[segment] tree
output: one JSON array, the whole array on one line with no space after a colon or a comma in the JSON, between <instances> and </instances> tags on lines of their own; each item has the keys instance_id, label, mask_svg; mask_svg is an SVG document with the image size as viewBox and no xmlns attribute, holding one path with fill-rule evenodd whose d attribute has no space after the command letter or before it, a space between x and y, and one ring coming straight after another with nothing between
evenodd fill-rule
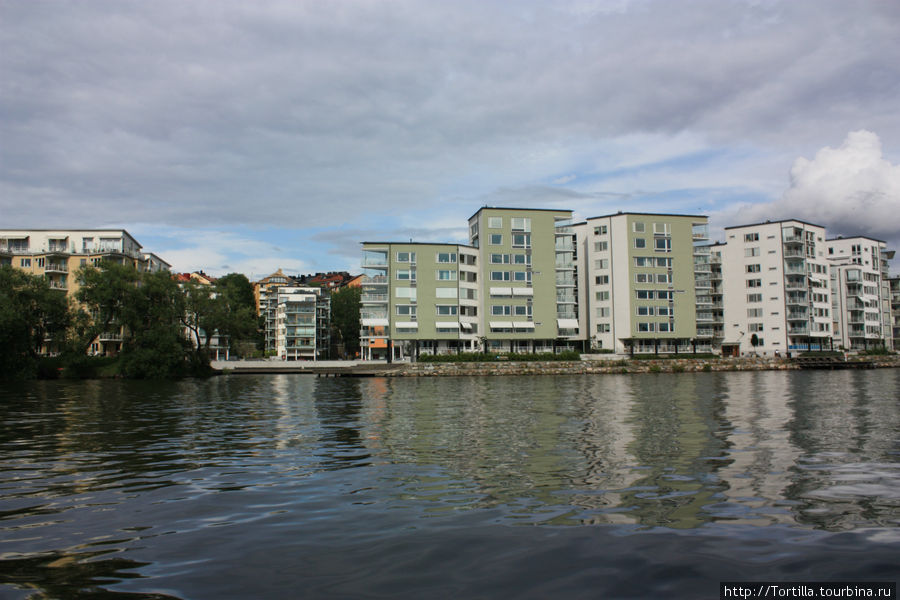
<instances>
[{"instance_id":1,"label":"tree","mask_svg":"<svg viewBox=\"0 0 900 600\"><path fill-rule=\"evenodd\" d=\"M64 344L66 333L70 323L70 314L65 292L51 289L46 279L20 271L4 265L0 270L0 378L27 377L34 374L38 357L43 349L50 348L60 349Z\"/></svg>"},{"instance_id":2,"label":"tree","mask_svg":"<svg viewBox=\"0 0 900 600\"><path fill-rule=\"evenodd\" d=\"M84 312L77 317L77 340L74 351L80 354L85 354L93 341L102 333L117 329L126 325L123 320L126 308L133 302L141 276L133 266L110 261L103 261L99 268L88 265L81 267L76 274L81 286L75 296L82 306Z\"/></svg>"},{"instance_id":3,"label":"tree","mask_svg":"<svg viewBox=\"0 0 900 600\"><path fill-rule=\"evenodd\" d=\"M359 350L360 311L361 287L344 287L332 293L331 298L331 315L332 329L337 332L343 342L346 353L354 357Z\"/></svg>"},{"instance_id":4,"label":"tree","mask_svg":"<svg viewBox=\"0 0 900 600\"><path fill-rule=\"evenodd\" d=\"M758 335L755 333L751 336L750 342L753 347L755 352L759 344L759 339Z\"/></svg>"}]
</instances>

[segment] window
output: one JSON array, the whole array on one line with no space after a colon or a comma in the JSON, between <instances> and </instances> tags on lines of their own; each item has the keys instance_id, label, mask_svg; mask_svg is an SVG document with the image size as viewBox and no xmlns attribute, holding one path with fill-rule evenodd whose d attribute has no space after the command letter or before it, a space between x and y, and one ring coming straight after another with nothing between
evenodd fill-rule
<instances>
[{"instance_id":1,"label":"window","mask_svg":"<svg viewBox=\"0 0 900 600\"><path fill-rule=\"evenodd\" d=\"M643 300L651 299L655 298L655 293L651 290L635 290L636 298Z\"/></svg>"},{"instance_id":2,"label":"window","mask_svg":"<svg viewBox=\"0 0 900 600\"><path fill-rule=\"evenodd\" d=\"M493 254L493 252L490 256L490 264L508 264L510 261L510 254Z\"/></svg>"},{"instance_id":3,"label":"window","mask_svg":"<svg viewBox=\"0 0 900 600\"><path fill-rule=\"evenodd\" d=\"M656 258L656 263L658 267L662 267L671 268L672 264L672 259L665 257Z\"/></svg>"},{"instance_id":4,"label":"window","mask_svg":"<svg viewBox=\"0 0 900 600\"><path fill-rule=\"evenodd\" d=\"M636 309L636 314L639 316L651 316L655 315L655 307L651 306L638 306Z\"/></svg>"},{"instance_id":5,"label":"window","mask_svg":"<svg viewBox=\"0 0 900 600\"><path fill-rule=\"evenodd\" d=\"M437 253L437 263L457 263L457 258L456 253L445 252L447 253Z\"/></svg>"},{"instance_id":6,"label":"window","mask_svg":"<svg viewBox=\"0 0 900 600\"><path fill-rule=\"evenodd\" d=\"M672 273L658 273L656 276L656 284L668 284L672 283Z\"/></svg>"},{"instance_id":7,"label":"window","mask_svg":"<svg viewBox=\"0 0 900 600\"><path fill-rule=\"evenodd\" d=\"M663 300L674 300L674 292L670 291L657 291L656 294L658 299Z\"/></svg>"},{"instance_id":8,"label":"window","mask_svg":"<svg viewBox=\"0 0 900 600\"><path fill-rule=\"evenodd\" d=\"M633 225L633 232L640 233L646 232L645 231L645 226L643 222L634 222Z\"/></svg>"},{"instance_id":9,"label":"window","mask_svg":"<svg viewBox=\"0 0 900 600\"><path fill-rule=\"evenodd\" d=\"M745 248L745 257L750 257L759 256L760 254L760 248L758 247L747 247L749 248Z\"/></svg>"},{"instance_id":10,"label":"window","mask_svg":"<svg viewBox=\"0 0 900 600\"><path fill-rule=\"evenodd\" d=\"M606 225L602 225L600 226L594 227L594 235L606 235L608 231L608 229Z\"/></svg>"},{"instance_id":11,"label":"window","mask_svg":"<svg viewBox=\"0 0 900 600\"><path fill-rule=\"evenodd\" d=\"M511 227L512 231L531 232L531 218L517 218L513 217L515 218L511 218Z\"/></svg>"},{"instance_id":12,"label":"window","mask_svg":"<svg viewBox=\"0 0 900 600\"><path fill-rule=\"evenodd\" d=\"M660 316L674 316L674 309L667 306L661 306L657 308L657 314Z\"/></svg>"},{"instance_id":13,"label":"window","mask_svg":"<svg viewBox=\"0 0 900 600\"><path fill-rule=\"evenodd\" d=\"M653 257L635 257L635 267L651 267L655 266L655 261Z\"/></svg>"},{"instance_id":14,"label":"window","mask_svg":"<svg viewBox=\"0 0 900 600\"><path fill-rule=\"evenodd\" d=\"M489 241L490 245L502 245L502 234L490 234L490 239Z\"/></svg>"},{"instance_id":15,"label":"window","mask_svg":"<svg viewBox=\"0 0 900 600\"><path fill-rule=\"evenodd\" d=\"M519 282L525 281L530 282L532 279L532 272L520 271L513 271L513 280L516 281L521 281Z\"/></svg>"},{"instance_id":16,"label":"window","mask_svg":"<svg viewBox=\"0 0 900 600\"><path fill-rule=\"evenodd\" d=\"M595 278L595 280L596 284L601 285L608 285L609 283L609 275L600 275Z\"/></svg>"},{"instance_id":17,"label":"window","mask_svg":"<svg viewBox=\"0 0 900 600\"><path fill-rule=\"evenodd\" d=\"M438 316L454 316L458 314L458 307L455 305L436 305L436 311Z\"/></svg>"},{"instance_id":18,"label":"window","mask_svg":"<svg viewBox=\"0 0 900 600\"><path fill-rule=\"evenodd\" d=\"M608 242L606 241L599 241L594 243L594 251L597 252L607 251L608 249Z\"/></svg>"},{"instance_id":19,"label":"window","mask_svg":"<svg viewBox=\"0 0 900 600\"><path fill-rule=\"evenodd\" d=\"M595 268L598 269L608 269L609 265L609 259L598 259L596 260L595 261Z\"/></svg>"},{"instance_id":20,"label":"window","mask_svg":"<svg viewBox=\"0 0 900 600\"><path fill-rule=\"evenodd\" d=\"M748 318L761 318L763 315L763 308L747 308L747 314Z\"/></svg>"},{"instance_id":21,"label":"window","mask_svg":"<svg viewBox=\"0 0 900 600\"><path fill-rule=\"evenodd\" d=\"M596 311L596 316L599 317L609 317L610 315L610 308L608 307L599 307Z\"/></svg>"},{"instance_id":22,"label":"window","mask_svg":"<svg viewBox=\"0 0 900 600\"><path fill-rule=\"evenodd\" d=\"M749 273L756 273L761 271L761 266L758 264L751 264L746 266L746 272Z\"/></svg>"},{"instance_id":23,"label":"window","mask_svg":"<svg viewBox=\"0 0 900 600\"><path fill-rule=\"evenodd\" d=\"M746 242L750 242L759 241L759 233L749 233L744 235L744 241Z\"/></svg>"},{"instance_id":24,"label":"window","mask_svg":"<svg viewBox=\"0 0 900 600\"><path fill-rule=\"evenodd\" d=\"M531 256L526 254L513 254L513 263L521 265L531 265Z\"/></svg>"},{"instance_id":25,"label":"window","mask_svg":"<svg viewBox=\"0 0 900 600\"><path fill-rule=\"evenodd\" d=\"M597 324L596 328L598 333L609 333L610 331L610 324L606 323L600 323L602 324Z\"/></svg>"},{"instance_id":26,"label":"window","mask_svg":"<svg viewBox=\"0 0 900 600\"><path fill-rule=\"evenodd\" d=\"M507 316L511 315L511 306L507 305L491 305L491 314L494 316Z\"/></svg>"},{"instance_id":27,"label":"window","mask_svg":"<svg viewBox=\"0 0 900 600\"><path fill-rule=\"evenodd\" d=\"M646 247L646 239L644 238L635 238L634 241L634 248L639 249L647 248Z\"/></svg>"},{"instance_id":28,"label":"window","mask_svg":"<svg viewBox=\"0 0 900 600\"><path fill-rule=\"evenodd\" d=\"M524 233L522 234L512 234L513 245L514 248L531 248L531 237L530 233Z\"/></svg>"},{"instance_id":29,"label":"window","mask_svg":"<svg viewBox=\"0 0 900 600\"><path fill-rule=\"evenodd\" d=\"M416 252L397 252L397 262L410 263L416 263Z\"/></svg>"},{"instance_id":30,"label":"window","mask_svg":"<svg viewBox=\"0 0 900 600\"><path fill-rule=\"evenodd\" d=\"M651 332L656 331L656 323L650 322L638 322L638 332Z\"/></svg>"},{"instance_id":31,"label":"window","mask_svg":"<svg viewBox=\"0 0 900 600\"><path fill-rule=\"evenodd\" d=\"M747 297L747 302L750 303L762 302L762 294L748 294Z\"/></svg>"},{"instance_id":32,"label":"window","mask_svg":"<svg viewBox=\"0 0 900 600\"><path fill-rule=\"evenodd\" d=\"M502 228L502 217L488 217L488 228L493 229L498 229Z\"/></svg>"},{"instance_id":33,"label":"window","mask_svg":"<svg viewBox=\"0 0 900 600\"><path fill-rule=\"evenodd\" d=\"M635 276L635 283L652 283L653 279L653 273L637 273Z\"/></svg>"},{"instance_id":34,"label":"window","mask_svg":"<svg viewBox=\"0 0 900 600\"><path fill-rule=\"evenodd\" d=\"M610 298L610 292L608 291L600 291L595 293L595 296L596 300L601 301L608 301Z\"/></svg>"},{"instance_id":35,"label":"window","mask_svg":"<svg viewBox=\"0 0 900 600\"><path fill-rule=\"evenodd\" d=\"M671 238L655 238L655 250L658 251L667 252L671 251Z\"/></svg>"},{"instance_id":36,"label":"window","mask_svg":"<svg viewBox=\"0 0 900 600\"><path fill-rule=\"evenodd\" d=\"M416 281L416 271L413 267L413 269L403 269L397 270L396 280L405 280Z\"/></svg>"},{"instance_id":37,"label":"window","mask_svg":"<svg viewBox=\"0 0 900 600\"><path fill-rule=\"evenodd\" d=\"M395 290L395 297L409 299L415 302L416 298L416 289L408 287L396 287Z\"/></svg>"},{"instance_id":38,"label":"window","mask_svg":"<svg viewBox=\"0 0 900 600\"><path fill-rule=\"evenodd\" d=\"M763 331L763 324L761 323L749 323L748 326L750 332L759 332Z\"/></svg>"},{"instance_id":39,"label":"window","mask_svg":"<svg viewBox=\"0 0 900 600\"><path fill-rule=\"evenodd\" d=\"M396 305L396 314L402 316L406 316L415 317L417 313L417 305Z\"/></svg>"},{"instance_id":40,"label":"window","mask_svg":"<svg viewBox=\"0 0 900 600\"><path fill-rule=\"evenodd\" d=\"M437 279L444 281L455 281L457 278L457 270L437 270Z\"/></svg>"},{"instance_id":41,"label":"window","mask_svg":"<svg viewBox=\"0 0 900 600\"><path fill-rule=\"evenodd\" d=\"M491 281L510 281L510 272L506 271L491 271Z\"/></svg>"},{"instance_id":42,"label":"window","mask_svg":"<svg viewBox=\"0 0 900 600\"><path fill-rule=\"evenodd\" d=\"M516 316L523 316L530 317L532 314L532 306L518 305L513 307L515 317Z\"/></svg>"},{"instance_id":43,"label":"window","mask_svg":"<svg viewBox=\"0 0 900 600\"><path fill-rule=\"evenodd\" d=\"M21 267L31 267L31 259L29 258L22 258L21 261Z\"/></svg>"},{"instance_id":44,"label":"window","mask_svg":"<svg viewBox=\"0 0 900 600\"><path fill-rule=\"evenodd\" d=\"M671 223L656 223L656 221L653 225L654 234L658 234L671 235Z\"/></svg>"},{"instance_id":45,"label":"window","mask_svg":"<svg viewBox=\"0 0 900 600\"><path fill-rule=\"evenodd\" d=\"M674 332L674 323L662 322L658 324L658 332Z\"/></svg>"},{"instance_id":46,"label":"window","mask_svg":"<svg viewBox=\"0 0 900 600\"><path fill-rule=\"evenodd\" d=\"M747 287L753 288L757 287L761 287L761 280L759 279L747 279L746 282Z\"/></svg>"},{"instance_id":47,"label":"window","mask_svg":"<svg viewBox=\"0 0 900 600\"><path fill-rule=\"evenodd\" d=\"M436 293L436 298L457 298L458 294L458 291L456 287L439 287L435 289Z\"/></svg>"}]
</instances>

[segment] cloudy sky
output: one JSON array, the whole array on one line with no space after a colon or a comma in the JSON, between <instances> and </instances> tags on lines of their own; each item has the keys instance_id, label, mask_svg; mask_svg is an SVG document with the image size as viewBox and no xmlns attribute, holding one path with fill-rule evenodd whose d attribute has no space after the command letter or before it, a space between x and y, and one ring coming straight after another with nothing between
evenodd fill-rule
<instances>
[{"instance_id":1,"label":"cloudy sky","mask_svg":"<svg viewBox=\"0 0 900 600\"><path fill-rule=\"evenodd\" d=\"M569 208L582 218L624 210L708 214L714 228L792 216L828 226L830 235L864 235L900 243L900 2L667 0L409 1L82 0L0 0L0 228L123 227L180 271L241 272L258 279L280 267L289 273L359 269L360 240L465 241L466 219L482 205Z\"/></svg>"}]
</instances>

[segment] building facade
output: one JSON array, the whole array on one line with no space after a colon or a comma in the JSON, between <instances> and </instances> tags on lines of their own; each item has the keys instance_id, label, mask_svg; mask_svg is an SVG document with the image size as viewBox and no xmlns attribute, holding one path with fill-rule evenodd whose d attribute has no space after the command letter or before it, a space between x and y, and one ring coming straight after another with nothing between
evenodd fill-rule
<instances>
[{"instance_id":1,"label":"building facade","mask_svg":"<svg viewBox=\"0 0 900 600\"><path fill-rule=\"evenodd\" d=\"M829 266L826 258L825 227L796 220L785 220L725 228L726 238L722 256L724 307L723 355L755 354L770 355L832 349L832 310Z\"/></svg>"},{"instance_id":2,"label":"building facade","mask_svg":"<svg viewBox=\"0 0 900 600\"><path fill-rule=\"evenodd\" d=\"M266 310L274 309L275 328L273 341L276 355L283 360L315 360L328 358L330 343L330 295L319 287L302 287L288 285L276 287Z\"/></svg>"},{"instance_id":3,"label":"building facade","mask_svg":"<svg viewBox=\"0 0 900 600\"><path fill-rule=\"evenodd\" d=\"M885 242L865 237L836 238L826 241L827 257L829 263L832 293L833 335L834 343L837 347L849 350L863 350L882 348L890 350L894 349L888 260L893 257L893 251L887 251Z\"/></svg>"},{"instance_id":4,"label":"building facade","mask_svg":"<svg viewBox=\"0 0 900 600\"><path fill-rule=\"evenodd\" d=\"M45 277L51 287L73 298L79 288L79 282L75 275L82 266L98 266L106 260L132 266L141 272L169 271L171 265L153 253L145 253L136 239L123 229L48 230L44 229L18 230L0 230L0 266L7 265L31 274ZM101 333L88 349L91 354L108 355L117 353L121 348L123 338L121 330L116 329Z\"/></svg>"},{"instance_id":5,"label":"building facade","mask_svg":"<svg viewBox=\"0 0 900 600\"><path fill-rule=\"evenodd\" d=\"M586 338L593 349L608 349L620 353L660 353L710 351L712 328L701 338L698 331L698 319L710 323L712 304L708 247L702 246L708 239L707 218L703 216L638 213L618 213L613 215L591 218L575 226L577 247L582 257L580 285L585 290L581 305L586 309L580 312Z\"/></svg>"}]
</instances>

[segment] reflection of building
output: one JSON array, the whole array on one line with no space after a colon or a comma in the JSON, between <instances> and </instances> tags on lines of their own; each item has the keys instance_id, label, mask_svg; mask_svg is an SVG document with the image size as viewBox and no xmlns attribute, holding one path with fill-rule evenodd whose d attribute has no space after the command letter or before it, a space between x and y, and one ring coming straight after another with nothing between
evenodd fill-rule
<instances>
[{"instance_id":1,"label":"reflection of building","mask_svg":"<svg viewBox=\"0 0 900 600\"><path fill-rule=\"evenodd\" d=\"M141 244L124 229L90 229L86 230L0 230L0 266L5 265L46 278L50 287L61 291L73 298L80 286L75 274L81 266L99 266L103 260L131 266L141 272L169 271L170 265L155 254L143 252ZM123 338L121 330L117 328L103 333L90 345L90 354L114 354L120 350Z\"/></svg>"},{"instance_id":2,"label":"reflection of building","mask_svg":"<svg viewBox=\"0 0 900 600\"><path fill-rule=\"evenodd\" d=\"M731 354L755 352L767 354L827 349L831 346L831 296L824 227L795 220L786 220L725 228L726 241L722 254L725 326L722 353Z\"/></svg>"},{"instance_id":3,"label":"reflection of building","mask_svg":"<svg viewBox=\"0 0 900 600\"><path fill-rule=\"evenodd\" d=\"M891 316L893 343L893 349L900 349L900 275L889 279L890 298L891 310Z\"/></svg>"},{"instance_id":4,"label":"reflection of building","mask_svg":"<svg viewBox=\"0 0 900 600\"><path fill-rule=\"evenodd\" d=\"M887 251L885 242L864 237L832 239L826 242L832 284L833 337L836 345L851 350L863 350L873 347L893 348L893 337L891 311L891 293L888 278L888 259L893 257L894 251Z\"/></svg>"}]
</instances>

